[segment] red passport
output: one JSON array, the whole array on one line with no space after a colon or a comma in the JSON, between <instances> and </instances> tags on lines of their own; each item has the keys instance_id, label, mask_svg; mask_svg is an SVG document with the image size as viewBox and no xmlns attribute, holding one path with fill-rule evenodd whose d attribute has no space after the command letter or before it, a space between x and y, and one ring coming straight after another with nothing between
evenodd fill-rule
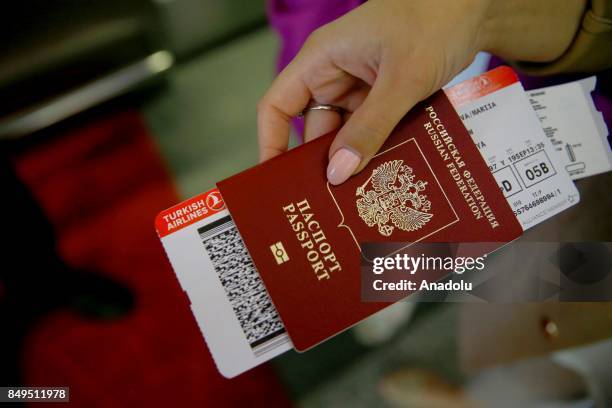
<instances>
[{"instance_id":1,"label":"red passport","mask_svg":"<svg viewBox=\"0 0 612 408\"><path fill-rule=\"evenodd\" d=\"M303 351L350 327L363 319L389 305L385 303L361 302L360 244L368 242L498 242L500 246L520 236L522 229L467 131L444 93L440 91L418 105L405 116L367 167L338 187L326 183L327 152L335 134L324 136L218 183L218 187L296 349Z\"/></svg>"}]
</instances>

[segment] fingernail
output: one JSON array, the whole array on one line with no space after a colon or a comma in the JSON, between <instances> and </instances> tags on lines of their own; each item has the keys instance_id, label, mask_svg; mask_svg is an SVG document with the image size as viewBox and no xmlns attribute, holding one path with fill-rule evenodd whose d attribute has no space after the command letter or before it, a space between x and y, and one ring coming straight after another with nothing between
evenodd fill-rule
<instances>
[{"instance_id":1,"label":"fingernail","mask_svg":"<svg viewBox=\"0 0 612 408\"><path fill-rule=\"evenodd\" d=\"M341 148L333 155L328 165L327 174L328 181L333 185L337 185L342 183L348 179L352 175L359 165L361 161L361 157L354 151L348 148Z\"/></svg>"}]
</instances>

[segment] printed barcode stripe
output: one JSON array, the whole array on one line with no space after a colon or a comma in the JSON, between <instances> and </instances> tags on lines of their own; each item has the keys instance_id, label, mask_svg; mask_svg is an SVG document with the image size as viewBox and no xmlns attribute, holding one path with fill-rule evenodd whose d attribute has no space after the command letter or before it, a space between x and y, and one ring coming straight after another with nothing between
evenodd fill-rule
<instances>
[{"instance_id":1,"label":"printed barcode stripe","mask_svg":"<svg viewBox=\"0 0 612 408\"><path fill-rule=\"evenodd\" d=\"M233 221L230 216L226 216L209 224L199 228L198 231L202 240L205 240L229 228L235 227Z\"/></svg>"},{"instance_id":2,"label":"printed barcode stripe","mask_svg":"<svg viewBox=\"0 0 612 408\"><path fill-rule=\"evenodd\" d=\"M259 356L290 341L285 329L241 238L235 225L229 215L197 229L210 259L231 304L237 319L255 355Z\"/></svg>"}]
</instances>

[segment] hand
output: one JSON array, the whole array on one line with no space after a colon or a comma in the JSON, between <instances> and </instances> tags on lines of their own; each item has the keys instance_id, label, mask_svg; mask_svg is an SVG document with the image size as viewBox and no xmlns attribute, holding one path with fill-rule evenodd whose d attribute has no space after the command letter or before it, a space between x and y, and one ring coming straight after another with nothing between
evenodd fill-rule
<instances>
[{"instance_id":1,"label":"hand","mask_svg":"<svg viewBox=\"0 0 612 408\"><path fill-rule=\"evenodd\" d=\"M562 2L555 0L428 0L371 0L351 12L314 32L296 57L279 75L258 105L258 128L261 162L287 150L290 120L307 106L310 100L342 107L349 113L342 117L334 111L310 111L305 118L305 142L341 127L330 148L327 175L330 184L339 184L363 168L376 153L399 121L413 106L440 88L470 63L479 50L491 51L510 58L537 61L551 60L561 55L571 41L579 23L585 0L569 0Z\"/></svg>"}]
</instances>

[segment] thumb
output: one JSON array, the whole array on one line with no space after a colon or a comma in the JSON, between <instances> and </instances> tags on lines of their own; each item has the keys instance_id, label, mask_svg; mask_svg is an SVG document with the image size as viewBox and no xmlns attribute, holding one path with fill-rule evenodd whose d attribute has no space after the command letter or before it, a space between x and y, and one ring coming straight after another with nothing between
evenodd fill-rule
<instances>
[{"instance_id":1,"label":"thumb","mask_svg":"<svg viewBox=\"0 0 612 408\"><path fill-rule=\"evenodd\" d=\"M363 169L380 148L391 132L404 115L418 102L426 96L425 92L420 91L420 87L416 83L400 86L397 80L398 76L379 76L372 87L367 97L340 130L332 143L329 153L330 160L327 169L327 177L330 184L335 185L341 184L354 174Z\"/></svg>"}]
</instances>

